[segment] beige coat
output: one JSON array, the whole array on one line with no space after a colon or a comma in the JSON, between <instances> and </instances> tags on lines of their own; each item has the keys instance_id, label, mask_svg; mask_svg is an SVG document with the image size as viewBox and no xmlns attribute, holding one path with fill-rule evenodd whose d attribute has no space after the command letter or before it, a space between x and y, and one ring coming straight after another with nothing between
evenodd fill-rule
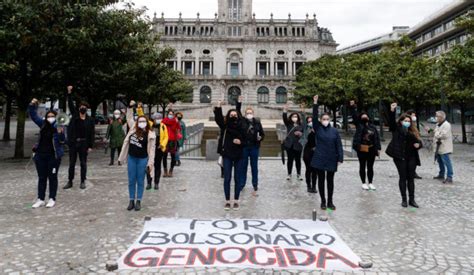
<instances>
[{"instance_id":1,"label":"beige coat","mask_svg":"<svg viewBox=\"0 0 474 275\"><path fill-rule=\"evenodd\" d=\"M127 121L130 129L128 133L125 138L119 158L120 163L126 163L127 161L129 149L130 141L130 137L136 132L135 127L135 123L137 123L133 121L133 110L129 109L127 112ZM147 165L150 169L150 174L153 178L155 173L154 172L154 164L156 145L156 135L153 131L149 131L147 137L148 135L147 142L147 146L148 160ZM130 118L131 115L131 120Z\"/></svg>"},{"instance_id":2,"label":"beige coat","mask_svg":"<svg viewBox=\"0 0 474 275\"><path fill-rule=\"evenodd\" d=\"M437 148L436 144L438 140L442 142L439 148L438 153L440 155L453 153L453 137L451 128L451 124L447 121L446 121L440 126L437 125L434 131L434 142L435 146L433 146L433 147L436 153L436 148Z\"/></svg>"}]
</instances>

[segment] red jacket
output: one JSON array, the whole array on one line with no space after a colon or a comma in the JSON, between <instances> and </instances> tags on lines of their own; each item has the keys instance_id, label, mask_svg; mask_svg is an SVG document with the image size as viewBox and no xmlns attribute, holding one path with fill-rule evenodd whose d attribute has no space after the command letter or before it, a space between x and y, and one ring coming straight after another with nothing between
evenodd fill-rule
<instances>
[{"instance_id":1,"label":"red jacket","mask_svg":"<svg viewBox=\"0 0 474 275\"><path fill-rule=\"evenodd\" d=\"M168 130L169 141L178 141L178 134L181 130L181 127L179 121L175 118L171 119L167 118L162 119L162 123L166 125Z\"/></svg>"}]
</instances>

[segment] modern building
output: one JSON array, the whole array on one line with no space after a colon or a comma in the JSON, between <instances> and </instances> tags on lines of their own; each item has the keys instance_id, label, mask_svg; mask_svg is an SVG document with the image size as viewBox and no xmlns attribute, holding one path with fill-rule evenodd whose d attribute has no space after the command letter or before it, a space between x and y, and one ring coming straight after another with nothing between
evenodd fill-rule
<instances>
[{"instance_id":1,"label":"modern building","mask_svg":"<svg viewBox=\"0 0 474 275\"><path fill-rule=\"evenodd\" d=\"M393 26L392 32L378 36L372 39L366 40L344 48L337 50L337 54L361 53L376 53L380 52L384 44L389 42L398 40L402 36L407 34L409 30L409 26Z\"/></svg>"},{"instance_id":2,"label":"modern building","mask_svg":"<svg viewBox=\"0 0 474 275\"><path fill-rule=\"evenodd\" d=\"M474 1L470 0L457 0L442 9L427 18L412 28L408 33L409 37L416 41L416 46L415 55L423 55L431 57L437 56L447 51L457 44L462 44L466 42L468 37L467 31L465 29L457 27L455 23L456 19L474 10Z\"/></svg>"},{"instance_id":3,"label":"modern building","mask_svg":"<svg viewBox=\"0 0 474 275\"><path fill-rule=\"evenodd\" d=\"M415 55L424 55L432 57L442 54L457 44L461 44L467 41L468 35L466 30L455 25L456 19L466 14L470 11L474 10L474 1L470 0L455 0L450 4L428 17L424 20L411 28L405 27L393 27L393 32L373 38L338 50L337 54L360 53L369 52L378 53L382 48L385 43L399 39L402 35L407 35L416 42Z\"/></svg>"},{"instance_id":4,"label":"modern building","mask_svg":"<svg viewBox=\"0 0 474 275\"><path fill-rule=\"evenodd\" d=\"M315 14L311 18L307 14L305 19L292 19L290 13L287 19L274 19L272 13L269 19L257 19L252 10L252 0L218 0L218 11L213 19L202 19L198 13L196 18L184 19L180 13L178 18L165 18L163 13L159 19L155 14L154 23L155 30L160 36L161 46L173 47L176 51L176 57L168 62L169 66L182 72L193 85L193 104L207 105L220 100L233 104L239 95L243 96L246 104L270 106L287 103L290 99L297 70L307 61L314 60L325 54L335 54L337 45L328 29L320 27Z\"/></svg>"}]
</instances>

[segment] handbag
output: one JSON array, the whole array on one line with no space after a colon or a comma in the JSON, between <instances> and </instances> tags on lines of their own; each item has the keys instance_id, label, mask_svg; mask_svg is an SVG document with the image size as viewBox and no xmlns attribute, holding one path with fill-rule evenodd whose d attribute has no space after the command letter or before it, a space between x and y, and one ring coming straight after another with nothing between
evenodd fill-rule
<instances>
[{"instance_id":1,"label":"handbag","mask_svg":"<svg viewBox=\"0 0 474 275\"><path fill-rule=\"evenodd\" d=\"M367 153L369 152L370 147L371 147L373 146L361 144L359 148L360 152Z\"/></svg>"}]
</instances>

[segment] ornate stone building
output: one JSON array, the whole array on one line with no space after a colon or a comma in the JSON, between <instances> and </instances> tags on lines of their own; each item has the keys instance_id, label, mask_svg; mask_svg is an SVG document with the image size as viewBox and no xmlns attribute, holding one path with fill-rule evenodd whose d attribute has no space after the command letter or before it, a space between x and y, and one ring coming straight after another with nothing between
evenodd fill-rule
<instances>
[{"instance_id":1,"label":"ornate stone building","mask_svg":"<svg viewBox=\"0 0 474 275\"><path fill-rule=\"evenodd\" d=\"M160 36L161 46L168 46L176 49L176 57L168 62L169 66L180 71L190 80L194 87L193 96L193 104L200 104L207 105L222 99L227 102L233 104L239 95L243 95L246 103L253 105L271 105L287 103L291 97L291 93L297 70L307 61L314 60L325 54L335 54L337 45L328 29L319 27L316 15L298 20L292 19L290 13L287 19L274 19L272 14L268 20L256 19L256 15L252 11L252 0L218 0L218 11L213 19L201 19L198 12L196 19L183 19L181 15L176 19L165 18L163 13L159 19L155 14L154 23L155 30Z\"/></svg>"}]
</instances>

